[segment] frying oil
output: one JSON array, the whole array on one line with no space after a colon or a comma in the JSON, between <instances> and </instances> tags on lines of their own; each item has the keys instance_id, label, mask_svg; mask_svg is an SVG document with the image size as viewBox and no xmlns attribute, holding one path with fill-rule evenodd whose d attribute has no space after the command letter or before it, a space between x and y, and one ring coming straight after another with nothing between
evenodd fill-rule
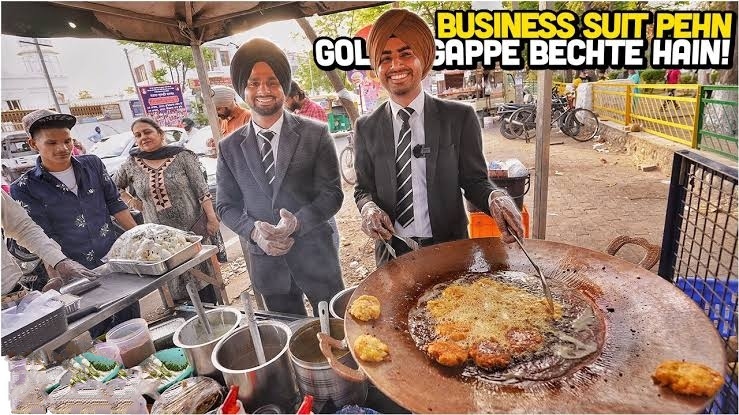
<instances>
[{"instance_id":1,"label":"frying oil","mask_svg":"<svg viewBox=\"0 0 739 415\"><path fill-rule=\"evenodd\" d=\"M597 317L589 300L577 290L560 285L553 281L550 283L555 302L561 306L562 313L561 317L552 321L548 329L540 331L544 338L544 345L537 351L514 357L509 367L498 370L486 370L478 367L470 360L462 368L460 374L462 378L474 381L481 381L496 384L515 384L532 381L547 381L572 373L588 363L597 356L597 352L602 348L605 326L601 318ZM499 271L492 273L468 273L444 283L438 284L425 291L418 299L416 305L409 312L409 331L416 344L421 350L425 350L428 344L439 338L435 329L437 322L427 308L428 302L438 298L444 289L452 285L469 285L481 278L486 278L521 289L532 295L540 297L544 296L540 281L536 276L516 271Z\"/></svg>"}]
</instances>

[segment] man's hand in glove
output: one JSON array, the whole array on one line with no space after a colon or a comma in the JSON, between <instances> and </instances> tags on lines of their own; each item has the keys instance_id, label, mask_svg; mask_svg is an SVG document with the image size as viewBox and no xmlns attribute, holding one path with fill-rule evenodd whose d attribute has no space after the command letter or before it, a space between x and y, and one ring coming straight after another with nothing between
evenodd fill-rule
<instances>
[{"instance_id":1,"label":"man's hand in glove","mask_svg":"<svg viewBox=\"0 0 739 415\"><path fill-rule=\"evenodd\" d=\"M72 259L66 258L58 263L53 267L47 266L47 272L50 278L47 284L43 287L42 291L47 291L50 289L58 290L63 286L69 284L78 279L85 278L92 281L100 277L98 273L85 267Z\"/></svg>"},{"instance_id":2,"label":"man's hand in glove","mask_svg":"<svg viewBox=\"0 0 739 415\"><path fill-rule=\"evenodd\" d=\"M264 232L267 239L274 240L284 239L292 235L297 229L299 224L297 218L289 211L284 208L280 210L281 221L275 226L265 222L260 222L263 224L262 231Z\"/></svg>"},{"instance_id":3,"label":"man's hand in glove","mask_svg":"<svg viewBox=\"0 0 739 415\"><path fill-rule=\"evenodd\" d=\"M394 227L388 215L373 202L368 202L361 208L362 223L361 228L363 232L373 239L389 240L394 232Z\"/></svg>"},{"instance_id":4,"label":"man's hand in glove","mask_svg":"<svg viewBox=\"0 0 739 415\"><path fill-rule=\"evenodd\" d=\"M280 256L286 254L290 250L294 243L294 239L289 237L276 238L273 236L275 227L265 222L257 221L251 235L251 239L268 255L273 256Z\"/></svg>"},{"instance_id":5,"label":"man's hand in glove","mask_svg":"<svg viewBox=\"0 0 739 415\"><path fill-rule=\"evenodd\" d=\"M507 243L516 242L511 233L516 235L519 239L524 239L524 233L521 214L519 210L512 199L504 189L496 189L490 194L488 202L491 215L494 219L501 234L501 239Z\"/></svg>"}]
</instances>

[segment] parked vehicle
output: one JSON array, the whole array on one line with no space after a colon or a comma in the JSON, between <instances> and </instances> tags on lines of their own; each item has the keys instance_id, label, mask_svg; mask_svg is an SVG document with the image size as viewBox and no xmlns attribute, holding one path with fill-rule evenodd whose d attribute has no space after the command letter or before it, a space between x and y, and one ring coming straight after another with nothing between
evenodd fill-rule
<instances>
[{"instance_id":1,"label":"parked vehicle","mask_svg":"<svg viewBox=\"0 0 739 415\"><path fill-rule=\"evenodd\" d=\"M91 148L88 153L96 155L101 158L109 174L113 175L124 161L128 158L130 150L137 146L132 132L128 131L123 133L112 135L105 137ZM166 136L167 145L172 145L183 146L188 140L188 136L184 129L175 127L162 127Z\"/></svg>"},{"instance_id":2,"label":"parked vehicle","mask_svg":"<svg viewBox=\"0 0 739 415\"><path fill-rule=\"evenodd\" d=\"M24 173L35 166L38 153L29 146L27 133L18 131L16 132L2 132L2 177L10 184Z\"/></svg>"},{"instance_id":3,"label":"parked vehicle","mask_svg":"<svg viewBox=\"0 0 739 415\"><path fill-rule=\"evenodd\" d=\"M217 187L216 178L216 171L217 161L215 157L215 153L213 149L207 145L207 141L212 137L212 132L210 127L206 125L194 134L185 145L185 147L197 154L199 157L204 174L211 194L215 201Z\"/></svg>"}]
</instances>

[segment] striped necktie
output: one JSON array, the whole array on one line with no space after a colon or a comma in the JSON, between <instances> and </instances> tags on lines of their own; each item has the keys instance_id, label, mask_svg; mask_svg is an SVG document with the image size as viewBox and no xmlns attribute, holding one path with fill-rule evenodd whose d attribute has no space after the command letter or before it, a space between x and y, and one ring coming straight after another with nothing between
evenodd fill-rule
<instances>
[{"instance_id":1,"label":"striped necktie","mask_svg":"<svg viewBox=\"0 0 739 415\"><path fill-rule=\"evenodd\" d=\"M414 221L413 212L413 195L411 175L411 132L409 123L409 119L415 110L409 107L399 110L398 114L403 121L400 131L396 154L397 202L395 208L396 218L399 224L404 228L410 225Z\"/></svg>"},{"instance_id":2,"label":"striped necktie","mask_svg":"<svg viewBox=\"0 0 739 415\"><path fill-rule=\"evenodd\" d=\"M262 158L262 162L267 180L270 185L272 184L275 178L275 163L272 145L271 144L271 140L274 136L275 132L268 130L264 130L257 133L257 135L261 138L260 143L260 153Z\"/></svg>"}]
</instances>

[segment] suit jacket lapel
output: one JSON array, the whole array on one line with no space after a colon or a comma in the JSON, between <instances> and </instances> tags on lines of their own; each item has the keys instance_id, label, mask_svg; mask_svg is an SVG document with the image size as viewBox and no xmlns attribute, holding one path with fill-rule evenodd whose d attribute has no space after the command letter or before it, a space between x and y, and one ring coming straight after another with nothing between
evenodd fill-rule
<instances>
[{"instance_id":1,"label":"suit jacket lapel","mask_svg":"<svg viewBox=\"0 0 739 415\"><path fill-rule=\"evenodd\" d=\"M436 163L439 151L440 134L441 128L440 119L441 119L435 99L429 95L426 95L424 105L424 123L425 145L430 147L431 152L427 155L426 162L426 172L427 192L433 194L434 180L436 167ZM428 202L431 203L431 197Z\"/></svg>"},{"instance_id":2,"label":"suit jacket lapel","mask_svg":"<svg viewBox=\"0 0 739 415\"><path fill-rule=\"evenodd\" d=\"M385 166L379 165L374 168L382 168L388 173L389 188L392 189L391 205L394 206L396 202L396 197L397 180L395 162L395 139L393 127L393 117L391 105L387 101L385 104L385 116L379 124L378 149L380 159L385 161ZM391 218L394 218L394 212L388 212Z\"/></svg>"},{"instance_id":3,"label":"suit jacket lapel","mask_svg":"<svg viewBox=\"0 0 739 415\"><path fill-rule=\"evenodd\" d=\"M284 119L279 140L278 153L276 159L276 172L274 187L274 197L278 194L293 156L299 143L300 137L298 130L300 121L294 115L284 112Z\"/></svg>"},{"instance_id":4,"label":"suit jacket lapel","mask_svg":"<svg viewBox=\"0 0 739 415\"><path fill-rule=\"evenodd\" d=\"M252 174L262 190L267 196L272 197L272 187L268 184L261 159L259 147L257 144L257 138L251 123L249 123L249 126L243 131L242 136L241 148L243 152L249 168Z\"/></svg>"}]
</instances>

